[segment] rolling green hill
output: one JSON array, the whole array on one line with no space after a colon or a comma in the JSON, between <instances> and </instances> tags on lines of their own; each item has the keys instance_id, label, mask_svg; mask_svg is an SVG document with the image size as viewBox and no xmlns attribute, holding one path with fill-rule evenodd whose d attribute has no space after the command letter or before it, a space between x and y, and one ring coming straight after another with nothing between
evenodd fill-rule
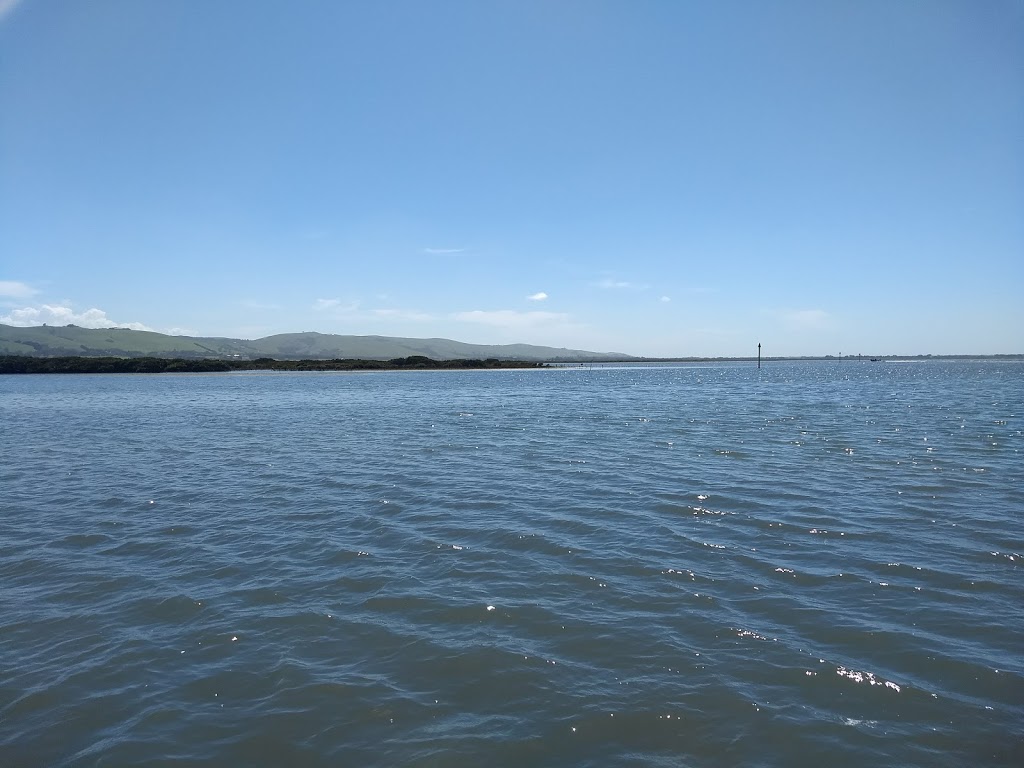
<instances>
[{"instance_id":1,"label":"rolling green hill","mask_svg":"<svg viewBox=\"0 0 1024 768\"><path fill-rule=\"evenodd\" d=\"M168 335L152 332L116 328L104 329L87 329L71 325L63 326L14 327L0 324L0 354L40 356L121 356L127 357L152 356L191 358L224 357L248 354L248 349L242 341L230 339L210 339Z\"/></svg>"},{"instance_id":2,"label":"rolling green hill","mask_svg":"<svg viewBox=\"0 0 1024 768\"><path fill-rule=\"evenodd\" d=\"M440 360L474 359L587 361L630 359L628 355L519 344L501 345L475 345L444 339L424 339L323 334L314 332L281 334L253 340L175 336L153 332L114 328L106 329L87 329L72 325L60 326L15 327L0 324L0 355L24 355L41 357L74 356L161 357L165 358L208 359L226 358L329 359L347 358L383 360L419 355Z\"/></svg>"}]
</instances>

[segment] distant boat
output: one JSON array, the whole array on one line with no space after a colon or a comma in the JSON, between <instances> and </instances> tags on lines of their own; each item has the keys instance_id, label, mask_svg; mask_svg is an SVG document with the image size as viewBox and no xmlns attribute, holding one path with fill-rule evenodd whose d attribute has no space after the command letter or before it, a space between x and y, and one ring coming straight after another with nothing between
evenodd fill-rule
<instances>
[{"instance_id":1,"label":"distant boat","mask_svg":"<svg viewBox=\"0 0 1024 768\"><path fill-rule=\"evenodd\" d=\"M878 362L881 360L878 358L871 358L870 361L873 362Z\"/></svg>"}]
</instances>

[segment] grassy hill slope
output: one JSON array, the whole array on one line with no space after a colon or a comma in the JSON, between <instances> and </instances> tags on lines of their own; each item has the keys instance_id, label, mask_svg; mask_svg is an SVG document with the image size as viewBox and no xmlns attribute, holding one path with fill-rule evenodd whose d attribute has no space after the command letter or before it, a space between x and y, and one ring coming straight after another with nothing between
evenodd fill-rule
<instances>
[{"instance_id":1,"label":"grassy hill slope","mask_svg":"<svg viewBox=\"0 0 1024 768\"><path fill-rule=\"evenodd\" d=\"M621 359L628 356L522 344L500 345L479 345L438 338L423 339L376 336L346 336L308 332L269 336L248 343L263 356L293 359L323 359L339 357L365 359L389 359L418 355L436 359L484 359L549 360L553 359L572 360Z\"/></svg>"},{"instance_id":2,"label":"grassy hill slope","mask_svg":"<svg viewBox=\"0 0 1024 768\"><path fill-rule=\"evenodd\" d=\"M59 356L81 356L152 357L198 359L271 357L281 359L332 359L345 358L383 360L420 355L434 359L489 359L540 361L545 360L586 360L623 359L629 356L522 344L500 345L475 345L444 339L423 339L322 334L316 332L281 334L254 340L174 336L154 332L123 329L88 329L75 326L43 326L24 328L0 324L0 355Z\"/></svg>"},{"instance_id":3,"label":"grassy hill slope","mask_svg":"<svg viewBox=\"0 0 1024 768\"><path fill-rule=\"evenodd\" d=\"M86 356L108 355L132 357L137 356L190 357L220 357L246 353L245 343L231 339L212 339L172 336L153 332L114 328L106 329L88 329L75 326L41 326L24 328L0 325L0 354L19 354L41 356L79 355Z\"/></svg>"}]
</instances>

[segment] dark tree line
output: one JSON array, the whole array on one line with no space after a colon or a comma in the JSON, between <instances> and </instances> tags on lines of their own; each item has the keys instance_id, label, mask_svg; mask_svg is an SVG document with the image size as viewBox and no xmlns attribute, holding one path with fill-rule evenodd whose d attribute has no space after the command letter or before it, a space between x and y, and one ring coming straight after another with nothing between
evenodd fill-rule
<instances>
[{"instance_id":1,"label":"dark tree line","mask_svg":"<svg viewBox=\"0 0 1024 768\"><path fill-rule=\"evenodd\" d=\"M144 357L131 358L111 357L82 357L78 356L52 357L0 356L0 374L61 373L130 373L217 372L266 370L285 371L344 371L422 369L426 370L455 369L522 368L543 367L543 363L491 359L435 360L421 355L383 361L377 360L344 359L324 360L276 360L272 358L261 358L253 360L231 359L191 359Z\"/></svg>"}]
</instances>

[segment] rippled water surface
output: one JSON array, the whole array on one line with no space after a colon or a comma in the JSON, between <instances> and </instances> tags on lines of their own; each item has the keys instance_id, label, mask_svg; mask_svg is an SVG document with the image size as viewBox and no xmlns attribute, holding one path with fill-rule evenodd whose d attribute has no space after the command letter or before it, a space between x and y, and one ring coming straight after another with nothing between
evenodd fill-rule
<instances>
[{"instance_id":1,"label":"rippled water surface","mask_svg":"<svg viewBox=\"0 0 1024 768\"><path fill-rule=\"evenodd\" d=\"M129 764L505 766L922 765L1022 765L1024 757L1024 364L1009 362L856 363L852 362L523 371L0 377L0 765L120 765Z\"/></svg>"}]
</instances>

